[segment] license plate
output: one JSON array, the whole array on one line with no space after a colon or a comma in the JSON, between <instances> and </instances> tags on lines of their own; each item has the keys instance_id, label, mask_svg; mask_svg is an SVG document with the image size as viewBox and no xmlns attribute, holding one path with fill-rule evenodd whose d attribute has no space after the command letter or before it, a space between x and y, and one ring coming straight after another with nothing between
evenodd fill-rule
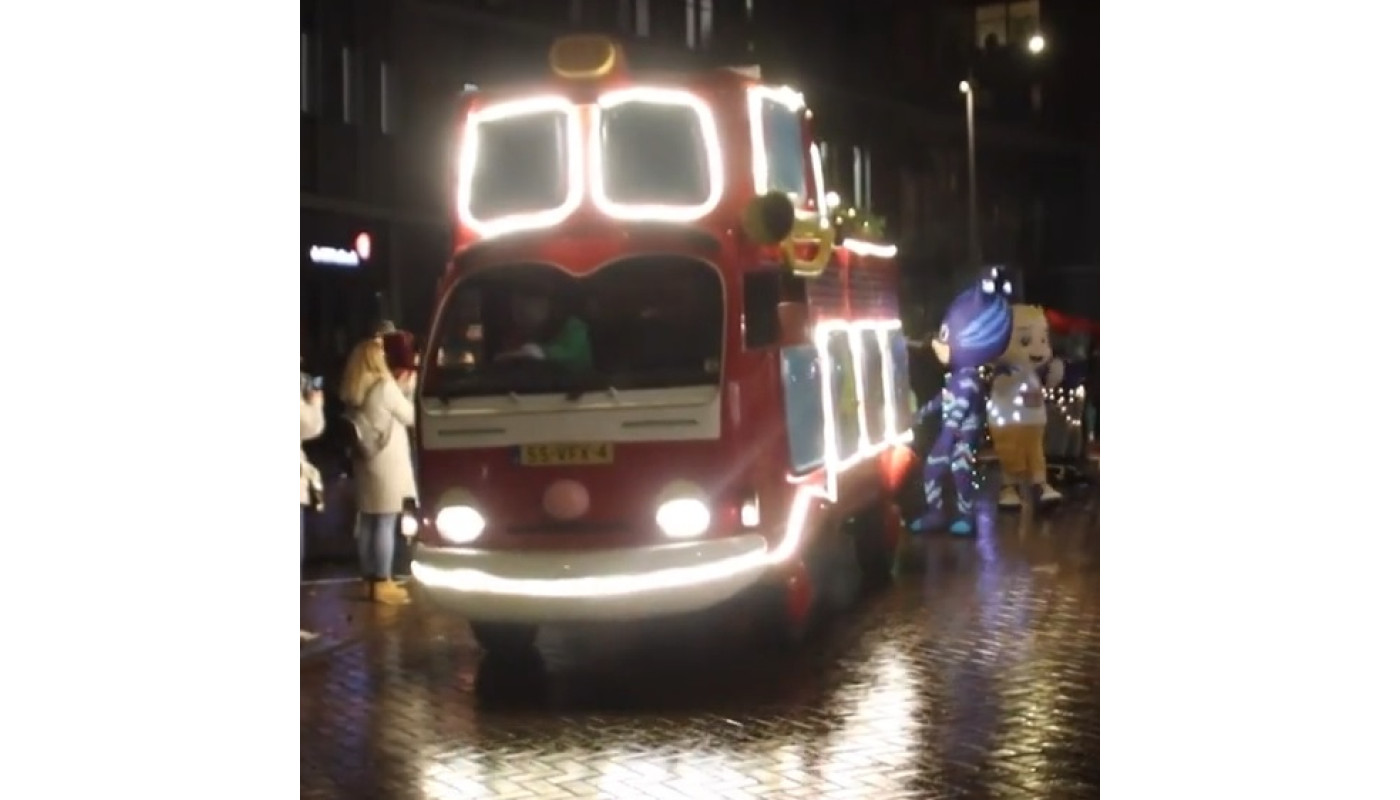
<instances>
[{"instance_id":1,"label":"license plate","mask_svg":"<svg viewBox=\"0 0 1400 800\"><path fill-rule=\"evenodd\" d=\"M591 443L587 444L566 444L526 445L519 447L518 460L522 466L568 466L609 464L613 462L613 445L608 443Z\"/></svg>"}]
</instances>

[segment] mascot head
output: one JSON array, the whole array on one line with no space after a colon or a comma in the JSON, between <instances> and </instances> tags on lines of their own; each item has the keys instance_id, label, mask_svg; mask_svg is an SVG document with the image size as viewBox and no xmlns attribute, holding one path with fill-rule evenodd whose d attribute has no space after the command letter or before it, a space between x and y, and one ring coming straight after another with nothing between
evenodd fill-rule
<instances>
[{"instance_id":1,"label":"mascot head","mask_svg":"<svg viewBox=\"0 0 1400 800\"><path fill-rule=\"evenodd\" d=\"M1038 367L1048 362L1053 356L1050 341L1048 320L1042 307L1022 304L1012 305L1013 329L1009 344L1000 360L1005 363Z\"/></svg>"},{"instance_id":2,"label":"mascot head","mask_svg":"<svg viewBox=\"0 0 1400 800\"><path fill-rule=\"evenodd\" d=\"M1006 349L1012 333L1012 316L1010 300L1012 286L1004 268L992 267L973 286L960 293L950 305L936 339L931 344L939 359L953 369L975 368L995 361Z\"/></svg>"}]
</instances>

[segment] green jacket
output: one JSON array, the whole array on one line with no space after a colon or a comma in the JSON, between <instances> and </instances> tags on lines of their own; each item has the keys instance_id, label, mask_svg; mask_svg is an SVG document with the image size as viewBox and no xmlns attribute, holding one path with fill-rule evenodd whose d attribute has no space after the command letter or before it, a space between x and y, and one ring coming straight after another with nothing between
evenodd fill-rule
<instances>
[{"instance_id":1,"label":"green jacket","mask_svg":"<svg viewBox=\"0 0 1400 800\"><path fill-rule=\"evenodd\" d=\"M592 369L592 359L591 346L587 326L578 317L570 316L564 322L556 336L542 348L547 360L562 364L572 369L582 371Z\"/></svg>"}]
</instances>

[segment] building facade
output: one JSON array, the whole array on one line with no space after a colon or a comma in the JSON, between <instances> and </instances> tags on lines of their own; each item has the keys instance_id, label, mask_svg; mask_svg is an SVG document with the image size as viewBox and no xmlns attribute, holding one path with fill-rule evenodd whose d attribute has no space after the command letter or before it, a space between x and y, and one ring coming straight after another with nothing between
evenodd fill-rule
<instances>
[{"instance_id":1,"label":"building facade","mask_svg":"<svg viewBox=\"0 0 1400 800\"><path fill-rule=\"evenodd\" d=\"M1055 71L1034 63L984 52L996 17L973 6L842 0L303 0L301 25L302 354L331 366L382 316L422 331L450 246L453 125L464 90L544 76L548 45L559 34L583 29L624 38L630 60L639 69L761 64L766 78L802 87L815 110L831 188L846 202L881 216L903 250L911 297L938 294L929 286L953 280L968 261L966 128L957 83L961 76L979 72L978 147L979 216L985 257L1041 270L1091 259L1076 232L1083 226L1078 175L1092 162L1096 182L1097 155L1055 124ZM1022 0L1002 27L1011 39L1027 31Z\"/></svg>"}]
</instances>

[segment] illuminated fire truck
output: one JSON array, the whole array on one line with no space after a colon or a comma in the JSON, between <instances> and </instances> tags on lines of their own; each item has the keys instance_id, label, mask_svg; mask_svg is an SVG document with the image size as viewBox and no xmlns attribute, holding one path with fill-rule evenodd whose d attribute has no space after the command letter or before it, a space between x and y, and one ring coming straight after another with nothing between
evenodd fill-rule
<instances>
[{"instance_id":1,"label":"illuminated fire truck","mask_svg":"<svg viewBox=\"0 0 1400 800\"><path fill-rule=\"evenodd\" d=\"M893 493L913 461L907 355L897 311L895 247L847 238L828 216L822 169L803 96L733 69L657 79L628 73L618 44L599 37L567 37L551 49L552 80L522 89L476 93L466 100L462 118L454 255L440 286L417 398L421 504L413 576L433 603L465 617L487 650L529 647L541 623L622 620L699 611L749 592L770 597L777 637L804 632L821 589L810 566L818 553L851 546L870 578L886 577L900 529Z\"/></svg>"}]
</instances>

